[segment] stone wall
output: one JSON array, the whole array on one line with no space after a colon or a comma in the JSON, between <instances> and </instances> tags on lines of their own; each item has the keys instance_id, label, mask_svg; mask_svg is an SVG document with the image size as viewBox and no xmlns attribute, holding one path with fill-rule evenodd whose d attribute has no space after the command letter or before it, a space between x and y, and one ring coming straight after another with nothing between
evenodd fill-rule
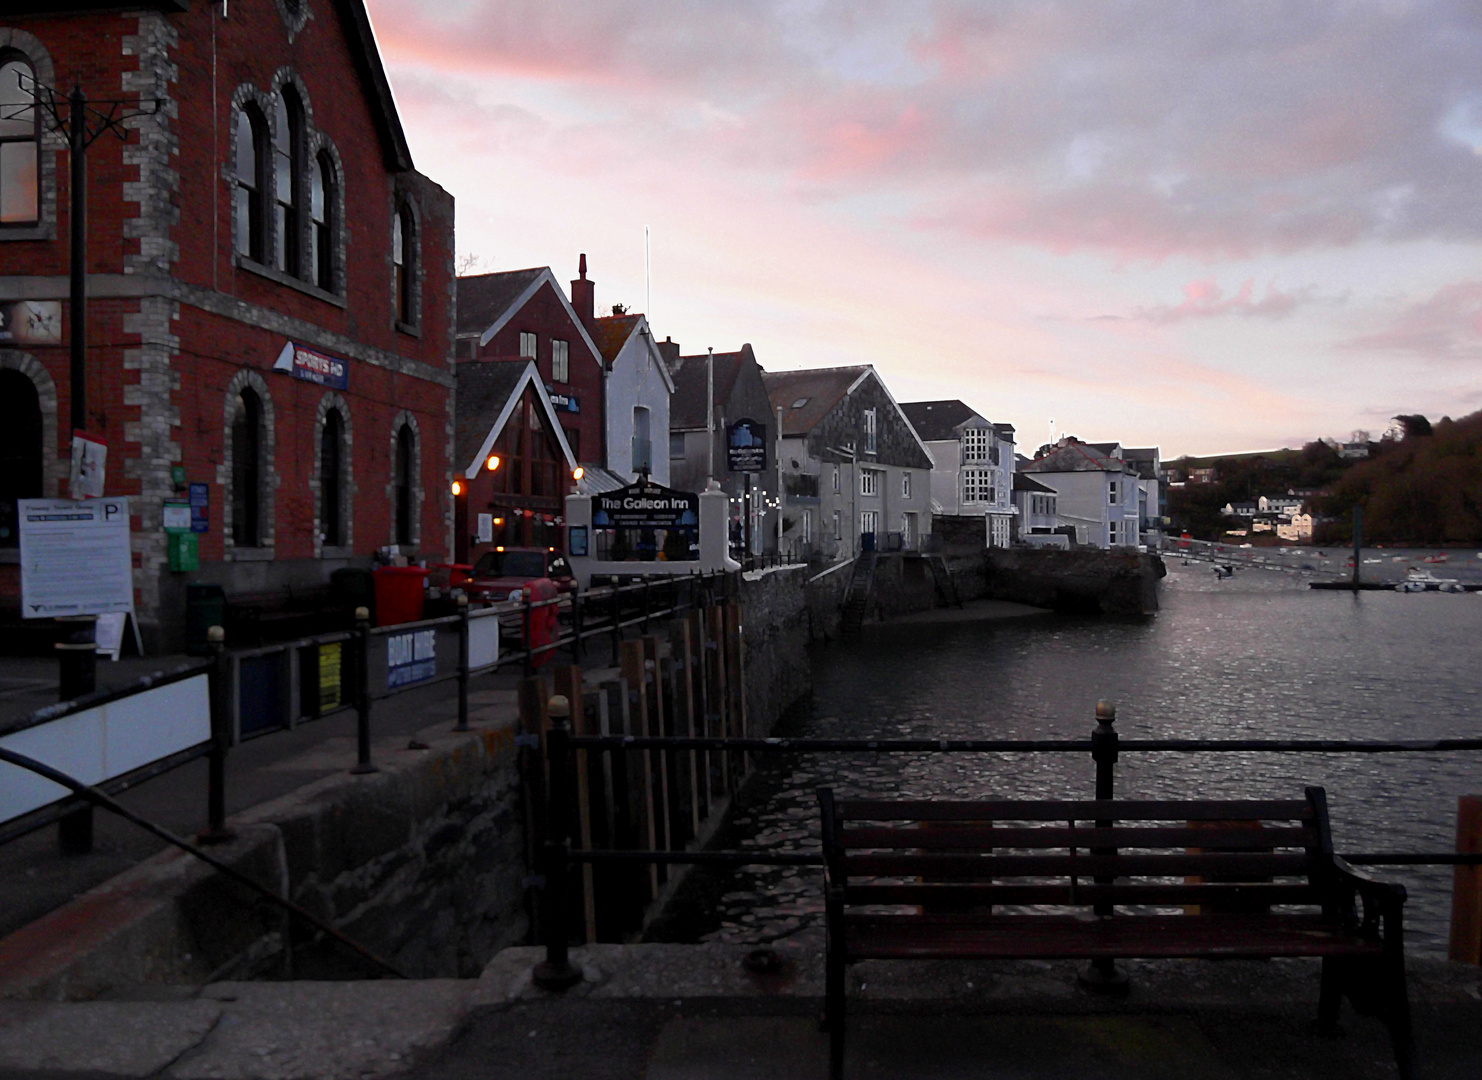
<instances>
[{"instance_id":1,"label":"stone wall","mask_svg":"<svg viewBox=\"0 0 1482 1080\"><path fill-rule=\"evenodd\" d=\"M1068 550L1016 548L987 550L984 554L988 596L1067 612L1121 616L1151 614L1159 610L1156 582L1167 573L1160 556L1123 549L1106 550L1087 548Z\"/></svg>"},{"instance_id":2,"label":"stone wall","mask_svg":"<svg viewBox=\"0 0 1482 1080\"><path fill-rule=\"evenodd\" d=\"M239 839L211 853L320 916L412 977L475 977L495 952L527 939L525 836L512 727L506 723L464 734L423 732L426 750L377 748L378 773L357 776L338 772L231 819ZM288 972L282 947L283 912L172 847L0 940L0 998L72 1000L105 996L138 984L200 983L210 978L278 977ZM295 978L375 977L373 966L336 943L303 946L303 930L291 964Z\"/></svg>"},{"instance_id":3,"label":"stone wall","mask_svg":"<svg viewBox=\"0 0 1482 1080\"><path fill-rule=\"evenodd\" d=\"M741 604L746 673L746 702L748 726L752 735L768 735L782 715L811 690L811 666L807 650L809 639L809 607L805 585L809 570L801 564L745 573L740 582L739 599ZM836 576L848 574L841 569Z\"/></svg>"}]
</instances>

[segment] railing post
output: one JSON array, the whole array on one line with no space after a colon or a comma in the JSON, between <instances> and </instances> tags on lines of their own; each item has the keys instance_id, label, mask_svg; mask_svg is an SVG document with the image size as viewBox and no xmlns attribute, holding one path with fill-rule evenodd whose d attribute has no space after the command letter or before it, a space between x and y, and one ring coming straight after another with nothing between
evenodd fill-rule
<instances>
[{"instance_id":1,"label":"railing post","mask_svg":"<svg viewBox=\"0 0 1482 1080\"><path fill-rule=\"evenodd\" d=\"M96 691L96 616L62 617L57 621L74 626L66 641L54 644L58 659L58 701L70 701ZM89 854L93 849L94 816L91 804L85 804L63 816L58 823L58 844L63 855Z\"/></svg>"},{"instance_id":2,"label":"railing post","mask_svg":"<svg viewBox=\"0 0 1482 1080\"><path fill-rule=\"evenodd\" d=\"M1096 767L1095 798L1099 801L1114 799L1114 766L1118 757L1118 735L1113 726L1116 719L1116 708L1113 702L1101 699L1096 706L1097 725L1091 735L1092 756ZM1095 958L1078 978L1082 986L1097 992L1118 994L1128 992L1127 975L1118 969L1112 957ZM1113 904L1102 902L1094 905L1093 910L1097 917L1112 917ZM1115 855L1115 847L1093 848L1092 855ZM1099 819L1094 823L1098 829L1111 829L1114 823L1109 819ZM1107 876L1096 876L1096 884L1112 884L1114 879Z\"/></svg>"},{"instance_id":3,"label":"railing post","mask_svg":"<svg viewBox=\"0 0 1482 1080\"><path fill-rule=\"evenodd\" d=\"M454 730L458 732L465 732L469 730L468 719L468 690L470 674L470 615L467 594L460 594L457 598L459 619L458 628L458 674L457 683L458 703L457 720Z\"/></svg>"},{"instance_id":4,"label":"railing post","mask_svg":"<svg viewBox=\"0 0 1482 1080\"><path fill-rule=\"evenodd\" d=\"M547 834L542 854L543 889L542 896L542 922L546 958L535 966L531 977L535 985L550 991L562 991L581 981L583 973L569 960L567 911L571 781L569 699L557 694L548 700L548 713L551 724L546 741L549 764L547 811Z\"/></svg>"},{"instance_id":5,"label":"railing post","mask_svg":"<svg viewBox=\"0 0 1482 1080\"><path fill-rule=\"evenodd\" d=\"M644 635L648 635L651 611L651 596L650 592L651 582L649 576L645 574L643 580L643 616L642 631Z\"/></svg>"},{"instance_id":6,"label":"railing post","mask_svg":"<svg viewBox=\"0 0 1482 1080\"><path fill-rule=\"evenodd\" d=\"M1448 957L1451 961L1482 966L1482 866L1455 865L1453 872L1453 894ZM1456 854L1482 854L1482 795L1458 796L1456 838Z\"/></svg>"},{"instance_id":7,"label":"railing post","mask_svg":"<svg viewBox=\"0 0 1482 1080\"><path fill-rule=\"evenodd\" d=\"M357 746L357 763L351 772L355 774L365 774L379 771L371 761L370 724L371 699L369 666L370 646L370 628L368 607L357 607L355 611L356 674Z\"/></svg>"},{"instance_id":8,"label":"railing post","mask_svg":"<svg viewBox=\"0 0 1482 1080\"><path fill-rule=\"evenodd\" d=\"M609 585L611 598L612 650L611 663L615 666L618 662L618 656L621 639L620 616L620 601L616 581L610 576Z\"/></svg>"},{"instance_id":9,"label":"railing post","mask_svg":"<svg viewBox=\"0 0 1482 1080\"><path fill-rule=\"evenodd\" d=\"M207 828L196 836L200 844L217 844L235 840L235 832L226 827L225 790L225 763L231 737L230 662L225 650L224 631L221 626L210 626L207 632L208 649L213 663L208 675L210 719L212 745L208 758Z\"/></svg>"}]
</instances>

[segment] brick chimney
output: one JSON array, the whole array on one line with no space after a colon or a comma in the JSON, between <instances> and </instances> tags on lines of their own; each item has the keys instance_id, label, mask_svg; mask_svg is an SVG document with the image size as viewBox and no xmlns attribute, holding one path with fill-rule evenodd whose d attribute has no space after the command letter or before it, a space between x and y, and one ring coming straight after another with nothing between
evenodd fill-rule
<instances>
[{"instance_id":1,"label":"brick chimney","mask_svg":"<svg viewBox=\"0 0 1482 1080\"><path fill-rule=\"evenodd\" d=\"M658 350L665 365L672 374L678 365L680 354L680 344L672 341L671 337L666 336L665 342L657 343Z\"/></svg>"},{"instance_id":2,"label":"brick chimney","mask_svg":"<svg viewBox=\"0 0 1482 1080\"><path fill-rule=\"evenodd\" d=\"M594 330L595 294L594 282L587 279L587 269L586 256L583 252L579 257L579 277L571 282L571 300L573 308L590 334Z\"/></svg>"}]
</instances>

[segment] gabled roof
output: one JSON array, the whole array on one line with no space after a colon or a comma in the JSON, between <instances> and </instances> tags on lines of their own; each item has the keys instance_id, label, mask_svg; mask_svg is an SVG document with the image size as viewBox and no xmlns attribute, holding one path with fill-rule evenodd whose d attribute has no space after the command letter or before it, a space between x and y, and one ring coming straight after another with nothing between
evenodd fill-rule
<instances>
[{"instance_id":1,"label":"gabled roof","mask_svg":"<svg viewBox=\"0 0 1482 1080\"><path fill-rule=\"evenodd\" d=\"M944 400L902 403L900 407L923 441L955 441L959 438L958 427L973 419L990 426L990 422L960 400Z\"/></svg>"},{"instance_id":2,"label":"gabled roof","mask_svg":"<svg viewBox=\"0 0 1482 1080\"><path fill-rule=\"evenodd\" d=\"M1058 494L1057 490L1036 480L1032 477L1016 470L1013 474L1012 489L1016 491L1022 491L1035 493Z\"/></svg>"},{"instance_id":3,"label":"gabled roof","mask_svg":"<svg viewBox=\"0 0 1482 1080\"><path fill-rule=\"evenodd\" d=\"M391 172L410 171L413 167L413 162L363 0L333 0L345 33L350 52L379 137L384 165ZM155 10L168 14L187 12L190 6L187 0L10 0L5 15L90 13L106 11Z\"/></svg>"},{"instance_id":4,"label":"gabled roof","mask_svg":"<svg viewBox=\"0 0 1482 1080\"><path fill-rule=\"evenodd\" d=\"M658 369L672 397L675 389L674 381L657 347L644 315L640 314L627 314L594 318L591 334L605 365L610 368L624 347L635 334L642 335L643 346L648 350L651 361Z\"/></svg>"},{"instance_id":5,"label":"gabled roof","mask_svg":"<svg viewBox=\"0 0 1482 1080\"><path fill-rule=\"evenodd\" d=\"M500 331L544 285L549 285L566 312L575 331L586 345L593 361L600 364L603 356L548 266L457 278L457 332L459 336L479 335L478 343L481 348Z\"/></svg>"},{"instance_id":6,"label":"gabled roof","mask_svg":"<svg viewBox=\"0 0 1482 1080\"><path fill-rule=\"evenodd\" d=\"M866 380L875 380L928 461L934 463L934 458L900 405L871 364L831 368L808 369L786 372L763 372L763 378L774 413L777 408L783 409L782 436L805 436L817 426L842 398L858 389Z\"/></svg>"},{"instance_id":7,"label":"gabled roof","mask_svg":"<svg viewBox=\"0 0 1482 1080\"><path fill-rule=\"evenodd\" d=\"M1031 473L1094 472L1135 473L1125 461L1101 451L1094 445L1068 439L1065 444L1046 455L1020 467L1020 471Z\"/></svg>"},{"instance_id":8,"label":"gabled roof","mask_svg":"<svg viewBox=\"0 0 1482 1080\"><path fill-rule=\"evenodd\" d=\"M708 353L681 357L668 369L675 387L670 404L670 431L706 429L708 423L706 403L707 365ZM745 360L755 361L751 346L745 343L739 351L714 354L714 403L728 402L734 389L737 378Z\"/></svg>"},{"instance_id":9,"label":"gabled roof","mask_svg":"<svg viewBox=\"0 0 1482 1080\"><path fill-rule=\"evenodd\" d=\"M577 464L533 361L527 359L524 363L466 361L457 365L455 452L454 469L470 480L476 476L526 389L533 386L536 400L541 403L550 426L561 448L569 468L574 469Z\"/></svg>"}]
</instances>

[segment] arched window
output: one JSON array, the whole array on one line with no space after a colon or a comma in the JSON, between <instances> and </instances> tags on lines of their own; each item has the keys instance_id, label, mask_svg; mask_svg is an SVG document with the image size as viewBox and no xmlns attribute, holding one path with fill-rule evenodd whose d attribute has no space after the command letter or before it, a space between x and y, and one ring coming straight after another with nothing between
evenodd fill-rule
<instances>
[{"instance_id":1,"label":"arched window","mask_svg":"<svg viewBox=\"0 0 1482 1080\"><path fill-rule=\"evenodd\" d=\"M415 241L414 222L409 208L402 203L393 216L392 242L394 271L394 308L396 321L410 325L415 323L415 307L413 293L415 278Z\"/></svg>"},{"instance_id":2,"label":"arched window","mask_svg":"<svg viewBox=\"0 0 1482 1080\"><path fill-rule=\"evenodd\" d=\"M292 86L284 86L276 101L273 159L275 210L275 245L277 269L300 277L300 225L298 213L303 137L303 113L301 104Z\"/></svg>"},{"instance_id":3,"label":"arched window","mask_svg":"<svg viewBox=\"0 0 1482 1080\"><path fill-rule=\"evenodd\" d=\"M315 285L326 291L332 291L334 286L333 218L336 196L336 179L333 163L328 153L322 151L311 162L310 177L311 256L310 278Z\"/></svg>"},{"instance_id":4,"label":"arched window","mask_svg":"<svg viewBox=\"0 0 1482 1080\"><path fill-rule=\"evenodd\" d=\"M244 387L238 395L231 430L232 474L232 529L234 545L240 547L259 547L262 542L261 522L263 421L262 403L255 391Z\"/></svg>"},{"instance_id":5,"label":"arched window","mask_svg":"<svg viewBox=\"0 0 1482 1080\"><path fill-rule=\"evenodd\" d=\"M38 391L29 377L16 370L0 370L0 548L12 548L18 545L17 499L43 497L43 421Z\"/></svg>"},{"instance_id":6,"label":"arched window","mask_svg":"<svg viewBox=\"0 0 1482 1080\"><path fill-rule=\"evenodd\" d=\"M410 424L403 424L398 431L396 443L394 485L395 497L395 543L399 545L410 545L414 543L413 536L415 465L415 435Z\"/></svg>"},{"instance_id":7,"label":"arched window","mask_svg":"<svg viewBox=\"0 0 1482 1080\"><path fill-rule=\"evenodd\" d=\"M39 219L39 186L38 182L40 129L39 112L31 93L36 86L34 71L26 60L14 54L0 54L0 226L35 225Z\"/></svg>"},{"instance_id":8,"label":"arched window","mask_svg":"<svg viewBox=\"0 0 1482 1080\"><path fill-rule=\"evenodd\" d=\"M320 435L320 512L321 543L327 547L338 547L344 544L345 536L343 506L344 482L344 424L340 412L331 408L324 417Z\"/></svg>"},{"instance_id":9,"label":"arched window","mask_svg":"<svg viewBox=\"0 0 1482 1080\"><path fill-rule=\"evenodd\" d=\"M234 190L234 227L236 251L242 256L261 262L265 259L264 249L265 237L264 226L266 125L261 113L253 105L245 105L237 116L235 136L236 186Z\"/></svg>"}]
</instances>

